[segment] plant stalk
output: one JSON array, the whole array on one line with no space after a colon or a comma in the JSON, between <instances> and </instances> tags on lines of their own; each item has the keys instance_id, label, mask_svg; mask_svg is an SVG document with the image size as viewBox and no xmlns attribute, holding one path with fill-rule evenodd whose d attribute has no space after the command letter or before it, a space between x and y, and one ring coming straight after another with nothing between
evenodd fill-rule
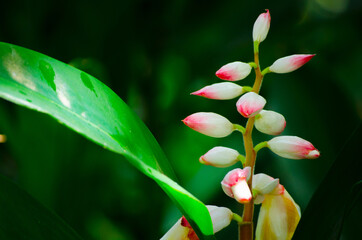
<instances>
[{"instance_id":1,"label":"plant stalk","mask_svg":"<svg viewBox=\"0 0 362 240\"><path fill-rule=\"evenodd\" d=\"M251 176L248 182L249 189L252 189L252 183L253 177L256 158L256 153L254 149L252 138L252 132L254 125L255 117L253 117L248 119L246 127L243 136L245 151L245 155L246 159L245 163L245 167L251 167ZM248 203L244 204L243 215L242 214L243 223L239 224L239 240L253 240L254 227L253 226L254 203L253 199ZM260 69L259 58L259 43L254 41L254 61L257 67L255 69L255 74L256 76L252 91L256 93L259 93L262 84L263 76Z\"/></svg>"}]
</instances>

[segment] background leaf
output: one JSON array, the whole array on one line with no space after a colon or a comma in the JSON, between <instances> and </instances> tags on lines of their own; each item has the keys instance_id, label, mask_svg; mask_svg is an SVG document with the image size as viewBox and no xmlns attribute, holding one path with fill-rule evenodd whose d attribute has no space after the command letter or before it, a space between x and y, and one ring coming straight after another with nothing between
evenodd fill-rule
<instances>
[{"instance_id":1,"label":"background leaf","mask_svg":"<svg viewBox=\"0 0 362 240\"><path fill-rule=\"evenodd\" d=\"M362 130L361 124L355 131L352 137L345 144L331 168L309 203L303 214L294 236L293 239L326 239L330 240L345 239L351 239L357 236L361 236L361 231L360 227L362 223L360 216L362 207L361 195L362 191L361 178L361 173L362 165L361 158L362 152L361 148ZM342 232L343 228L347 228L348 231ZM356 214L351 214L353 212Z\"/></svg>"},{"instance_id":2,"label":"background leaf","mask_svg":"<svg viewBox=\"0 0 362 240\"><path fill-rule=\"evenodd\" d=\"M35 110L49 114L74 130L107 149L123 155L137 168L146 175L155 180L176 204L190 221L196 231L205 235L212 235L212 229L211 220L205 206L198 200L164 174L172 176L172 172L164 155L150 132L140 120L114 92L93 77L68 65L33 51L1 42L0 47L1 64L0 69L0 96L8 100Z\"/></svg>"},{"instance_id":3,"label":"background leaf","mask_svg":"<svg viewBox=\"0 0 362 240\"><path fill-rule=\"evenodd\" d=\"M2 206L0 210L0 239L12 239L23 240L27 239L48 240L81 240L81 239L74 230L69 227L64 221L43 206L13 183L0 175L0 205Z\"/></svg>"}]
</instances>

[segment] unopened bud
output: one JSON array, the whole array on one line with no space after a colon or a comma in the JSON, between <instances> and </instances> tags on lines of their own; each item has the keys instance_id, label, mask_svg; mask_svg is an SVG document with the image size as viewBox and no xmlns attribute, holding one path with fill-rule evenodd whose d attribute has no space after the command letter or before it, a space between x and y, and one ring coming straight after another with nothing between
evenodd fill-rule
<instances>
[{"instance_id":1,"label":"unopened bud","mask_svg":"<svg viewBox=\"0 0 362 240\"><path fill-rule=\"evenodd\" d=\"M259 114L256 116L255 125L256 129L261 132L266 134L273 135L278 135L284 131L286 124L285 118L280 114L276 112L272 111L265 110L261 110Z\"/></svg>"},{"instance_id":2,"label":"unopened bud","mask_svg":"<svg viewBox=\"0 0 362 240\"><path fill-rule=\"evenodd\" d=\"M213 226L213 229L214 233L215 233L230 225L231 221L233 217L233 214L231 210L225 207L219 207L211 205L208 205L206 206L210 214Z\"/></svg>"},{"instance_id":3,"label":"unopened bud","mask_svg":"<svg viewBox=\"0 0 362 240\"><path fill-rule=\"evenodd\" d=\"M319 157L320 155L319 151L309 142L301 138L294 136L281 136L273 138L269 141L268 142L268 146L272 152L273 151L276 154L282 157L292 159L314 159Z\"/></svg>"},{"instance_id":4,"label":"unopened bud","mask_svg":"<svg viewBox=\"0 0 362 240\"><path fill-rule=\"evenodd\" d=\"M242 87L236 84L228 82L221 82L223 83L218 83L207 86L195 92L191 93L192 95L196 95L211 99L223 100L232 99L239 96L245 92Z\"/></svg>"},{"instance_id":5,"label":"unopened bud","mask_svg":"<svg viewBox=\"0 0 362 240\"><path fill-rule=\"evenodd\" d=\"M222 80L235 81L241 80L248 76L250 74L252 67L247 63L237 61L230 63L223 66L216 72L216 76Z\"/></svg>"},{"instance_id":6,"label":"unopened bud","mask_svg":"<svg viewBox=\"0 0 362 240\"><path fill-rule=\"evenodd\" d=\"M278 59L269 67L269 71L271 72L280 73L286 73L291 72L299 68L305 64L312 59L315 55L316 54L297 54L289 56L288 56Z\"/></svg>"},{"instance_id":7,"label":"unopened bud","mask_svg":"<svg viewBox=\"0 0 362 240\"><path fill-rule=\"evenodd\" d=\"M266 103L266 100L261 96L254 92L249 92L240 97L236 104L238 112L243 116L247 118L253 117L254 116L260 112L264 107Z\"/></svg>"},{"instance_id":8,"label":"unopened bud","mask_svg":"<svg viewBox=\"0 0 362 240\"><path fill-rule=\"evenodd\" d=\"M187 117L183 120L184 124L196 131L206 135L209 136L218 138L225 137L232 133L234 129L233 124L226 118L218 114L209 112L198 112L200 113L195 113Z\"/></svg>"},{"instance_id":9,"label":"unopened bud","mask_svg":"<svg viewBox=\"0 0 362 240\"><path fill-rule=\"evenodd\" d=\"M261 42L265 39L268 33L270 26L271 17L270 16L269 10L267 8L266 13L264 13L260 14L254 24L253 29L253 41Z\"/></svg>"},{"instance_id":10,"label":"unopened bud","mask_svg":"<svg viewBox=\"0 0 362 240\"><path fill-rule=\"evenodd\" d=\"M227 167L232 165L239 161L238 156L240 155L239 152L233 149L225 147L214 147L205 154L201 156L199 160L202 164L209 165L216 167Z\"/></svg>"},{"instance_id":11,"label":"unopened bud","mask_svg":"<svg viewBox=\"0 0 362 240\"><path fill-rule=\"evenodd\" d=\"M250 177L251 169L250 167L247 167L243 169L238 168L231 171L225 176L221 183L223 191L230 197L234 198L240 203L245 203L249 202L252 198L252 195L247 183L247 181Z\"/></svg>"}]
</instances>

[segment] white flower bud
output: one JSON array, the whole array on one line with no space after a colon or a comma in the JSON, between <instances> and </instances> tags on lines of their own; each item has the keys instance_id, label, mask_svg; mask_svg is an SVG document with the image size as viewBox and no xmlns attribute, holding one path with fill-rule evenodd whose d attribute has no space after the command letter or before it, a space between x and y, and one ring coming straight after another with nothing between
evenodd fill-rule
<instances>
[{"instance_id":1,"label":"white flower bud","mask_svg":"<svg viewBox=\"0 0 362 240\"><path fill-rule=\"evenodd\" d=\"M271 17L270 16L269 10L267 8L266 13L264 13L260 14L254 24L253 29L253 41L261 42L265 39L268 33L270 26Z\"/></svg>"},{"instance_id":2,"label":"white flower bud","mask_svg":"<svg viewBox=\"0 0 362 240\"><path fill-rule=\"evenodd\" d=\"M320 155L319 151L309 142L301 138L294 136L281 136L273 138L269 141L268 142L268 146L272 152L273 151L276 154L282 157L292 159L314 159L319 157Z\"/></svg>"},{"instance_id":3,"label":"white flower bud","mask_svg":"<svg viewBox=\"0 0 362 240\"><path fill-rule=\"evenodd\" d=\"M266 103L266 100L261 96L254 92L249 92L240 97L236 104L238 112L243 116L247 118L248 118L252 117L256 115L262 110Z\"/></svg>"},{"instance_id":4,"label":"white flower bud","mask_svg":"<svg viewBox=\"0 0 362 240\"><path fill-rule=\"evenodd\" d=\"M272 111L265 110L261 110L259 114L256 116L255 125L256 129L261 132L266 134L273 135L279 135L284 129L286 125L286 122L284 116L276 112Z\"/></svg>"},{"instance_id":5,"label":"white flower bud","mask_svg":"<svg viewBox=\"0 0 362 240\"><path fill-rule=\"evenodd\" d=\"M225 147L214 147L205 154L201 156L199 160L202 164L209 165L216 167L227 167L232 165L239 161L238 156L240 155L239 152L233 149Z\"/></svg>"},{"instance_id":6,"label":"white flower bud","mask_svg":"<svg viewBox=\"0 0 362 240\"><path fill-rule=\"evenodd\" d=\"M234 129L233 124L227 119L219 114L207 112L198 112L200 113L195 113L187 117L183 120L182 120L186 125L192 129L208 136L214 137L218 138L225 137L232 133Z\"/></svg>"},{"instance_id":7,"label":"white flower bud","mask_svg":"<svg viewBox=\"0 0 362 240\"><path fill-rule=\"evenodd\" d=\"M276 73L286 73L291 72L299 68L305 64L312 59L315 55L316 54L296 54L294 55L288 56L278 59L269 67L269 71Z\"/></svg>"},{"instance_id":8,"label":"white flower bud","mask_svg":"<svg viewBox=\"0 0 362 240\"><path fill-rule=\"evenodd\" d=\"M211 205L208 205L206 206L210 214L213 226L213 229L214 233L215 233L230 225L231 221L233 217L233 214L231 210L225 207L219 207Z\"/></svg>"},{"instance_id":9,"label":"white flower bud","mask_svg":"<svg viewBox=\"0 0 362 240\"><path fill-rule=\"evenodd\" d=\"M232 99L239 96L245 92L242 87L234 83L226 82L221 82L223 83L218 83L207 86L195 92L191 93L192 95L196 95L211 99L223 100Z\"/></svg>"},{"instance_id":10,"label":"white flower bud","mask_svg":"<svg viewBox=\"0 0 362 240\"><path fill-rule=\"evenodd\" d=\"M242 62L238 61L234 61L236 62L229 63L223 66L216 72L216 76L222 80L235 81L241 80L248 76L250 74L252 67L247 63Z\"/></svg>"}]
</instances>

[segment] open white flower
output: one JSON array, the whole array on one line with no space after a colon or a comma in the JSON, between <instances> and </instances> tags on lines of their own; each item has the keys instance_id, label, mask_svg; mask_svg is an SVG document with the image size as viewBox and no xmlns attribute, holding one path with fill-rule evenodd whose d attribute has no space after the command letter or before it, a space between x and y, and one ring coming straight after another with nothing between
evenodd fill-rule
<instances>
[{"instance_id":1,"label":"open white flower","mask_svg":"<svg viewBox=\"0 0 362 240\"><path fill-rule=\"evenodd\" d=\"M256 204L262 204L259 214L256 230L256 240L290 240L293 235L301 216L300 209L289 194L279 182L279 179L275 179L265 174L255 174L253 180L253 190Z\"/></svg>"}]
</instances>

